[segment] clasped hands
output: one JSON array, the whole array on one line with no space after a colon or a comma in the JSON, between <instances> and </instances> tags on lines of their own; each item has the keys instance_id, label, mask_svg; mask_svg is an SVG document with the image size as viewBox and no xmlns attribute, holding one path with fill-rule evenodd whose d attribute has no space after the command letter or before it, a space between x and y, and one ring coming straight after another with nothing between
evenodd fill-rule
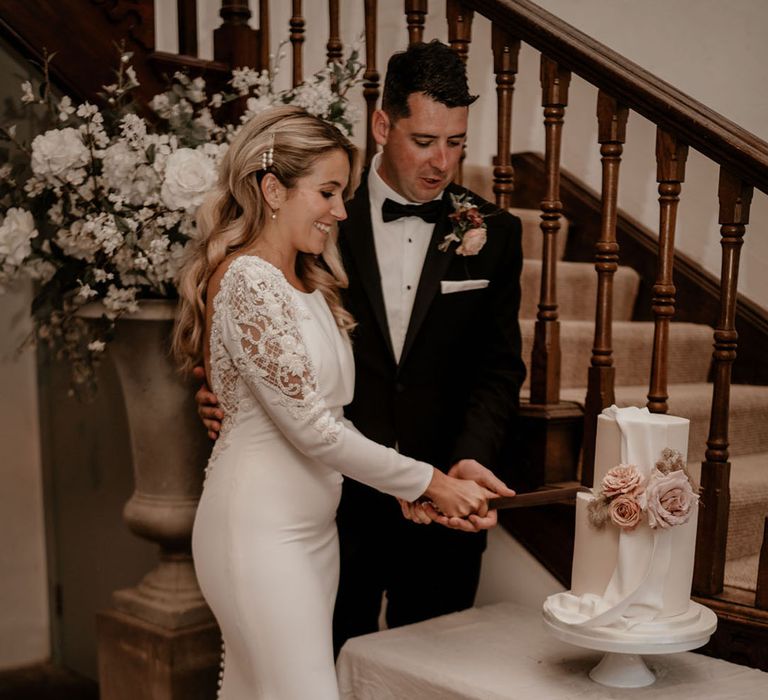
<instances>
[{"instance_id":1,"label":"clasped hands","mask_svg":"<svg viewBox=\"0 0 768 700\"><path fill-rule=\"evenodd\" d=\"M404 518L418 524L428 524L435 522L447 527L468 532L477 532L494 527L497 523L497 511L485 508L464 518L460 517L449 517L437 511L429 501L408 502L398 498ZM491 492L496 496L514 496L516 492L509 488L492 472L474 459L462 459L451 467L447 474L452 478L471 480Z\"/></svg>"}]
</instances>

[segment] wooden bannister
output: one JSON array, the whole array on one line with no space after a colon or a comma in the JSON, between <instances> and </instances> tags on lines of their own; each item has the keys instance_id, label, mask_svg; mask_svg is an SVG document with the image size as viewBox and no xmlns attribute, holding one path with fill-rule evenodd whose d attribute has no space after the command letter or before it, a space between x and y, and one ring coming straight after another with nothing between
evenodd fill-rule
<instances>
[{"instance_id":1,"label":"wooden bannister","mask_svg":"<svg viewBox=\"0 0 768 700\"><path fill-rule=\"evenodd\" d=\"M405 0L404 4L407 24L408 40L409 45L422 42L426 16L428 9L428 0Z\"/></svg>"},{"instance_id":2,"label":"wooden bannister","mask_svg":"<svg viewBox=\"0 0 768 700\"><path fill-rule=\"evenodd\" d=\"M262 69L270 67L270 47L269 30L270 26L269 15L269 2L266 0L260 0L259 5L259 67Z\"/></svg>"},{"instance_id":3,"label":"wooden bannister","mask_svg":"<svg viewBox=\"0 0 768 700\"><path fill-rule=\"evenodd\" d=\"M339 21L339 0L329 0L329 38L326 46L327 56L327 63L337 62L341 60L343 52L343 47L340 36Z\"/></svg>"},{"instance_id":4,"label":"wooden bannister","mask_svg":"<svg viewBox=\"0 0 768 700\"><path fill-rule=\"evenodd\" d=\"M497 97L497 153L493 174L494 181L493 188L497 205L501 208L509 208L514 184L514 173L511 163L511 143L512 113L514 86L518 69L518 59L521 41L495 23L492 27L492 46Z\"/></svg>"},{"instance_id":5,"label":"wooden bannister","mask_svg":"<svg viewBox=\"0 0 768 700\"><path fill-rule=\"evenodd\" d=\"M768 144L711 109L678 90L634 63L528 0L463 0L464 4L492 21L510 29L523 41L646 118L719 164L741 174L745 180L768 194Z\"/></svg>"},{"instance_id":6,"label":"wooden bannister","mask_svg":"<svg viewBox=\"0 0 768 700\"><path fill-rule=\"evenodd\" d=\"M451 47L459 56L466 65L471 41L472 23L474 11L466 7L461 0L447 0L446 7L446 17L448 25L448 42Z\"/></svg>"},{"instance_id":7,"label":"wooden bannister","mask_svg":"<svg viewBox=\"0 0 768 700\"><path fill-rule=\"evenodd\" d=\"M302 52L304 40L305 25L305 21L302 15L302 0L292 0L292 16L289 22L290 30L289 36L292 47L293 64L292 79L292 84L294 88L303 81L303 57Z\"/></svg>"},{"instance_id":8,"label":"wooden bannister","mask_svg":"<svg viewBox=\"0 0 768 700\"><path fill-rule=\"evenodd\" d=\"M740 252L749 216L753 188L724 168L721 168L719 186L719 221L721 225L722 264L721 269L721 310L719 322L714 333L715 347L713 354L714 376L710 428L705 459L702 464L701 481L701 495L694 576L694 590L700 594L712 595L720 592L723 586L730 500L729 480L730 476L730 463L728 459L728 426L730 391L732 365L736 357L737 335L735 328L736 293Z\"/></svg>"},{"instance_id":9,"label":"wooden bannister","mask_svg":"<svg viewBox=\"0 0 768 700\"><path fill-rule=\"evenodd\" d=\"M556 291L557 235L559 230L562 205L559 200L560 156L564 115L568 99L570 72L547 57L542 55L541 65L542 104L544 108L546 190L545 199L541 202L542 216L541 228L543 236L541 286L531 362L531 404L558 404L560 391L560 346Z\"/></svg>"},{"instance_id":10,"label":"wooden bannister","mask_svg":"<svg viewBox=\"0 0 768 700\"><path fill-rule=\"evenodd\" d=\"M251 12L248 5L248 0L223 0L220 12L223 24L213 31L214 45L214 59L229 66L236 67L249 67L260 68L259 39L260 33L249 27L248 22L251 16ZM264 1L261 6L268 6Z\"/></svg>"},{"instance_id":11,"label":"wooden bannister","mask_svg":"<svg viewBox=\"0 0 768 700\"><path fill-rule=\"evenodd\" d=\"M196 56L198 51L197 44L197 4L196 0L177 0L178 28L178 52L183 55Z\"/></svg>"},{"instance_id":12,"label":"wooden bannister","mask_svg":"<svg viewBox=\"0 0 768 700\"><path fill-rule=\"evenodd\" d=\"M628 109L604 92L599 91L597 103L598 135L602 166L602 204L600 238L596 244L595 267L597 275L597 291L594 340L588 376L583 437L582 483L589 486L593 485L594 457L597 423L597 417L603 409L615 403L614 390L615 369L613 365L612 347L613 278L618 266L619 247L616 241L616 233L619 169L625 140Z\"/></svg>"},{"instance_id":13,"label":"wooden bannister","mask_svg":"<svg viewBox=\"0 0 768 700\"><path fill-rule=\"evenodd\" d=\"M675 288L673 282L674 246L677 211L681 186L684 179L688 147L674 136L657 128L656 149L657 175L660 209L659 246L657 278L653 290L654 335L650 382L647 407L653 413L667 413L667 379L669 336L669 324L674 314L675 298Z\"/></svg>"},{"instance_id":14,"label":"wooden bannister","mask_svg":"<svg viewBox=\"0 0 768 700\"><path fill-rule=\"evenodd\" d=\"M377 0L365 0L364 6L365 12L365 34L366 68L364 74L363 92L366 103L366 122L368 126L366 144L365 164L368 165L376 151L376 145L370 128L372 117L378 102L380 77L376 67Z\"/></svg>"}]
</instances>

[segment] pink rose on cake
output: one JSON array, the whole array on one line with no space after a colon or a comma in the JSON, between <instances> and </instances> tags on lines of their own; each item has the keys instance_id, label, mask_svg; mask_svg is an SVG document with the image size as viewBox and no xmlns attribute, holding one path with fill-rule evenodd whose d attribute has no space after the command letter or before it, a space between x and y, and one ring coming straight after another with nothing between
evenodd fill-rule
<instances>
[{"instance_id":1,"label":"pink rose on cake","mask_svg":"<svg viewBox=\"0 0 768 700\"><path fill-rule=\"evenodd\" d=\"M645 503L650 528L666 528L687 522L691 514L692 507L699 497L693 490L689 479L683 470L675 470L665 474L657 470L652 475L642 499Z\"/></svg>"},{"instance_id":2,"label":"pink rose on cake","mask_svg":"<svg viewBox=\"0 0 768 700\"><path fill-rule=\"evenodd\" d=\"M611 468L602 479L602 494L610 498L622 494L633 494L637 495L643 491L643 478L635 465L630 465L620 464L615 467Z\"/></svg>"},{"instance_id":3,"label":"pink rose on cake","mask_svg":"<svg viewBox=\"0 0 768 700\"><path fill-rule=\"evenodd\" d=\"M642 515L642 509L634 495L628 494L620 494L611 500L609 506L609 514L612 522L623 529L632 530L640 523Z\"/></svg>"}]
</instances>

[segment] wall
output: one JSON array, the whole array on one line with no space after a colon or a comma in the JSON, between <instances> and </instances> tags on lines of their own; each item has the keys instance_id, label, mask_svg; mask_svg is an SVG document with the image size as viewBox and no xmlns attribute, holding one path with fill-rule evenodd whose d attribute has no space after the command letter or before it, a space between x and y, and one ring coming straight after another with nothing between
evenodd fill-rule
<instances>
[{"instance_id":1,"label":"wall","mask_svg":"<svg viewBox=\"0 0 768 700\"><path fill-rule=\"evenodd\" d=\"M0 381L5 399L0 407L0 518L0 641L0 669L33 662L46 658L49 653L49 632L42 488L42 474L39 448L40 438L38 422L35 362L34 354L29 352L16 356L17 343L29 329L27 314L31 292L27 287L0 298L0 327L5 330L0 336Z\"/></svg>"},{"instance_id":2,"label":"wall","mask_svg":"<svg viewBox=\"0 0 768 700\"><path fill-rule=\"evenodd\" d=\"M0 385L4 399L0 405L0 532L0 669L35 662L49 656L49 629L42 477L35 357L33 352L17 353L17 348L31 329L27 313L31 297L31 287L24 285L0 297ZM0 48L0 122L5 123L14 118L13 107L8 105L7 96L19 97L19 82L30 77L28 66ZM8 161L7 149L0 147L0 163ZM25 127L21 125L18 134L23 137Z\"/></svg>"}]
</instances>

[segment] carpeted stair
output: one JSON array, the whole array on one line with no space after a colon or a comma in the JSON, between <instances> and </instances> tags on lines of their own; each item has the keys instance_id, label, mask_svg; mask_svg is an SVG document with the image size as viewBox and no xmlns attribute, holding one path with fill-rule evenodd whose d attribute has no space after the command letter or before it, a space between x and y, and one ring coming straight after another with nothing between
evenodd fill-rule
<instances>
[{"instance_id":1,"label":"carpeted stair","mask_svg":"<svg viewBox=\"0 0 768 700\"><path fill-rule=\"evenodd\" d=\"M756 585L758 556L762 540L764 519L768 514L768 386L733 385L731 389L729 430L731 465L731 500L725 584L754 592ZM673 322L670 332L668 371L669 413L690 419L689 467L695 479L699 479L708 434L713 386L707 381L711 363L713 332L708 326ZM561 398L583 404L593 341L596 288L596 274L593 263L558 262L557 285L561 343ZM639 284L639 275L630 268L620 266L614 277L613 359L616 370L616 405L646 405L654 328L652 323L631 321ZM514 210L523 220L523 249L526 257L522 277L521 325L524 359L530 362L541 275L541 236L539 211ZM558 237L558 255L564 254L568 226L564 224Z\"/></svg>"}]
</instances>

